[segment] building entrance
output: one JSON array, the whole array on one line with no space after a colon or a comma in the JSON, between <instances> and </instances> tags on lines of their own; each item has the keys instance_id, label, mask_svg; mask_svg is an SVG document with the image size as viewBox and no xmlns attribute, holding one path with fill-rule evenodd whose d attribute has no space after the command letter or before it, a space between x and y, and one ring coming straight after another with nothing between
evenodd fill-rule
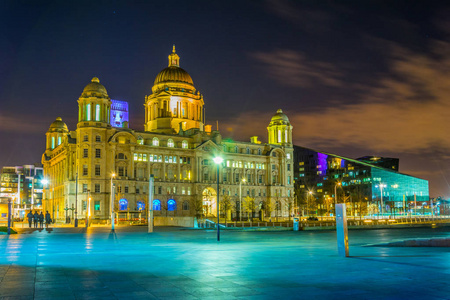
<instances>
[{"instance_id":1,"label":"building entrance","mask_svg":"<svg viewBox=\"0 0 450 300\"><path fill-rule=\"evenodd\" d=\"M216 207L217 199L217 194L215 190L211 187L210 187L203 189L202 196L203 210L203 214L207 217L217 216L217 205Z\"/></svg>"}]
</instances>

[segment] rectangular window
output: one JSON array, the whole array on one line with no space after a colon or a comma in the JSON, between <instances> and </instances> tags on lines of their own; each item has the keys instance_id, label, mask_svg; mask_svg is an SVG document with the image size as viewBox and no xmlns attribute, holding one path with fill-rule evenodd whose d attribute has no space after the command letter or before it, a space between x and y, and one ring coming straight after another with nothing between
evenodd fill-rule
<instances>
[{"instance_id":1,"label":"rectangular window","mask_svg":"<svg viewBox=\"0 0 450 300\"><path fill-rule=\"evenodd\" d=\"M82 187L82 189L83 193L87 193L88 189L87 184L83 184Z\"/></svg>"},{"instance_id":2,"label":"rectangular window","mask_svg":"<svg viewBox=\"0 0 450 300\"><path fill-rule=\"evenodd\" d=\"M119 184L117 187L117 193L121 193L122 192L122 188Z\"/></svg>"},{"instance_id":3,"label":"rectangular window","mask_svg":"<svg viewBox=\"0 0 450 300\"><path fill-rule=\"evenodd\" d=\"M101 158L101 149L95 149L95 158Z\"/></svg>"},{"instance_id":4,"label":"rectangular window","mask_svg":"<svg viewBox=\"0 0 450 300\"><path fill-rule=\"evenodd\" d=\"M55 147L55 137L52 137L51 140L51 148L54 149Z\"/></svg>"},{"instance_id":5,"label":"rectangular window","mask_svg":"<svg viewBox=\"0 0 450 300\"><path fill-rule=\"evenodd\" d=\"M165 156L164 158L164 162L167 163L168 163L168 156Z\"/></svg>"},{"instance_id":6,"label":"rectangular window","mask_svg":"<svg viewBox=\"0 0 450 300\"><path fill-rule=\"evenodd\" d=\"M136 194L139 194L140 192L140 188L138 187L136 187Z\"/></svg>"},{"instance_id":7,"label":"rectangular window","mask_svg":"<svg viewBox=\"0 0 450 300\"><path fill-rule=\"evenodd\" d=\"M100 201L94 201L94 210L96 211L100 211Z\"/></svg>"},{"instance_id":8,"label":"rectangular window","mask_svg":"<svg viewBox=\"0 0 450 300\"><path fill-rule=\"evenodd\" d=\"M96 104L95 111L95 119L96 121L100 121L100 105L98 104Z\"/></svg>"},{"instance_id":9,"label":"rectangular window","mask_svg":"<svg viewBox=\"0 0 450 300\"><path fill-rule=\"evenodd\" d=\"M291 183L291 176L288 176L287 180L287 184L290 185ZM219 202L219 204L220 204L220 203Z\"/></svg>"},{"instance_id":10,"label":"rectangular window","mask_svg":"<svg viewBox=\"0 0 450 300\"><path fill-rule=\"evenodd\" d=\"M83 140L84 142L88 142L89 138L88 139L88 135L84 135Z\"/></svg>"},{"instance_id":11,"label":"rectangular window","mask_svg":"<svg viewBox=\"0 0 450 300\"><path fill-rule=\"evenodd\" d=\"M87 207L87 202L88 201L84 200L82 202L82 210L85 211L86 211Z\"/></svg>"},{"instance_id":12,"label":"rectangular window","mask_svg":"<svg viewBox=\"0 0 450 300\"><path fill-rule=\"evenodd\" d=\"M101 142L101 137L98 135L97 134L95 141L97 142Z\"/></svg>"},{"instance_id":13,"label":"rectangular window","mask_svg":"<svg viewBox=\"0 0 450 300\"><path fill-rule=\"evenodd\" d=\"M129 187L127 186L125 186L124 192L127 193L129 193Z\"/></svg>"},{"instance_id":14,"label":"rectangular window","mask_svg":"<svg viewBox=\"0 0 450 300\"><path fill-rule=\"evenodd\" d=\"M188 195L191 195L191 189L192 188L188 187L187 192ZM220 204L220 203L219 202L219 204Z\"/></svg>"},{"instance_id":15,"label":"rectangular window","mask_svg":"<svg viewBox=\"0 0 450 300\"><path fill-rule=\"evenodd\" d=\"M83 149L83 158L88 158L88 149Z\"/></svg>"},{"instance_id":16,"label":"rectangular window","mask_svg":"<svg viewBox=\"0 0 450 300\"><path fill-rule=\"evenodd\" d=\"M62 141L62 138L60 137L58 137L58 141L57 145L60 145Z\"/></svg>"},{"instance_id":17,"label":"rectangular window","mask_svg":"<svg viewBox=\"0 0 450 300\"><path fill-rule=\"evenodd\" d=\"M95 184L95 190L94 188L95 193L100 193L100 184Z\"/></svg>"},{"instance_id":18,"label":"rectangular window","mask_svg":"<svg viewBox=\"0 0 450 300\"><path fill-rule=\"evenodd\" d=\"M290 159L291 157L290 153L287 153L287 159Z\"/></svg>"},{"instance_id":19,"label":"rectangular window","mask_svg":"<svg viewBox=\"0 0 450 300\"><path fill-rule=\"evenodd\" d=\"M88 166L87 165L83 165L83 176L87 176L88 174Z\"/></svg>"},{"instance_id":20,"label":"rectangular window","mask_svg":"<svg viewBox=\"0 0 450 300\"><path fill-rule=\"evenodd\" d=\"M223 181L226 182L227 180L227 173L223 173ZM220 203L219 202L219 204L220 204Z\"/></svg>"},{"instance_id":21,"label":"rectangular window","mask_svg":"<svg viewBox=\"0 0 450 300\"><path fill-rule=\"evenodd\" d=\"M258 181L261 185L262 181L262 175L258 175ZM219 202L219 204L220 204L220 203Z\"/></svg>"},{"instance_id":22,"label":"rectangular window","mask_svg":"<svg viewBox=\"0 0 450 300\"><path fill-rule=\"evenodd\" d=\"M247 174L247 179L248 183L251 183L252 182L251 178L252 180L251 174Z\"/></svg>"},{"instance_id":23,"label":"rectangular window","mask_svg":"<svg viewBox=\"0 0 450 300\"><path fill-rule=\"evenodd\" d=\"M101 175L100 166L101 165L95 165L95 176L100 176Z\"/></svg>"},{"instance_id":24,"label":"rectangular window","mask_svg":"<svg viewBox=\"0 0 450 300\"><path fill-rule=\"evenodd\" d=\"M160 185L158 188L158 194L162 194L162 188ZM220 203L219 202L219 204L220 204Z\"/></svg>"},{"instance_id":25,"label":"rectangular window","mask_svg":"<svg viewBox=\"0 0 450 300\"><path fill-rule=\"evenodd\" d=\"M235 174L235 182L239 182L240 180L239 174Z\"/></svg>"},{"instance_id":26,"label":"rectangular window","mask_svg":"<svg viewBox=\"0 0 450 300\"><path fill-rule=\"evenodd\" d=\"M124 176L124 167L118 167L118 175L120 176Z\"/></svg>"},{"instance_id":27,"label":"rectangular window","mask_svg":"<svg viewBox=\"0 0 450 300\"><path fill-rule=\"evenodd\" d=\"M138 154L136 153L134 153L134 159L133 157L134 161L136 161L138 160Z\"/></svg>"},{"instance_id":28,"label":"rectangular window","mask_svg":"<svg viewBox=\"0 0 450 300\"><path fill-rule=\"evenodd\" d=\"M147 160L147 154L143 154L143 161L146 162Z\"/></svg>"},{"instance_id":29,"label":"rectangular window","mask_svg":"<svg viewBox=\"0 0 450 300\"><path fill-rule=\"evenodd\" d=\"M290 171L290 164L287 164L287 171Z\"/></svg>"},{"instance_id":30,"label":"rectangular window","mask_svg":"<svg viewBox=\"0 0 450 300\"><path fill-rule=\"evenodd\" d=\"M186 188L182 187L182 195L185 195L185 189ZM219 204L220 204L220 203L219 202Z\"/></svg>"}]
</instances>

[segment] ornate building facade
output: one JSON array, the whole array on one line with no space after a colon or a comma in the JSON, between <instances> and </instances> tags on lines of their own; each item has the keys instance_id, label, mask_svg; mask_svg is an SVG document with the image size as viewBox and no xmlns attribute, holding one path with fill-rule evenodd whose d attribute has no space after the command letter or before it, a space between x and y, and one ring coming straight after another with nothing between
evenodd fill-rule
<instances>
[{"instance_id":1,"label":"ornate building facade","mask_svg":"<svg viewBox=\"0 0 450 300\"><path fill-rule=\"evenodd\" d=\"M219 131L211 130L211 125L204 124L203 95L195 88L191 76L180 67L180 59L174 48L169 57L169 65L157 75L150 95L145 97L145 131L129 129L127 121L122 128L111 127L111 100L105 87L95 77L87 84L78 100L78 122L76 130L70 131L60 117L52 123L46 135L46 150L42 157L44 175L49 181L45 194L44 209L49 211L57 219L63 219L68 211L72 214L76 209L79 218L85 218L89 204L94 219L108 219L110 214L111 182L116 186L116 210L123 213L137 213L147 208L150 174L155 177L153 207L156 216L193 216L198 213L197 204L202 203L203 215L216 215L216 195L227 195L235 208L232 213L236 215L241 206L238 201L247 196L254 199L258 211L267 200L287 215L285 202L294 197L292 128L286 115L279 109L268 125L268 144L261 143L255 136L248 142L239 142L222 138ZM220 169L219 181L220 185L217 192L217 168L213 160L217 155L225 159Z\"/></svg>"}]
</instances>

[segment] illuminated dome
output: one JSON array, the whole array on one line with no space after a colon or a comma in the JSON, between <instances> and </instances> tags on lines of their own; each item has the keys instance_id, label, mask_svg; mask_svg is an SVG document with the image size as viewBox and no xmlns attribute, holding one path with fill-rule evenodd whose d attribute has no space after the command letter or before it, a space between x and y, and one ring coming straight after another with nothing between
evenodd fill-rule
<instances>
[{"instance_id":1,"label":"illuminated dome","mask_svg":"<svg viewBox=\"0 0 450 300\"><path fill-rule=\"evenodd\" d=\"M288 117L283 113L282 109L278 109L276 114L272 117L271 122L271 124L275 123L280 124L290 124Z\"/></svg>"},{"instance_id":2,"label":"illuminated dome","mask_svg":"<svg viewBox=\"0 0 450 300\"><path fill-rule=\"evenodd\" d=\"M107 97L108 95L105 87L102 85L97 77L93 77L91 81L84 89L82 95L83 97L90 96L105 96Z\"/></svg>"},{"instance_id":3,"label":"illuminated dome","mask_svg":"<svg viewBox=\"0 0 450 300\"><path fill-rule=\"evenodd\" d=\"M155 85L162 83L171 82L188 83L186 84L194 85L193 81L190 75L183 69L177 66L169 66L161 71L156 77L154 84Z\"/></svg>"},{"instance_id":4,"label":"illuminated dome","mask_svg":"<svg viewBox=\"0 0 450 300\"><path fill-rule=\"evenodd\" d=\"M188 84L192 86L194 85L193 81L190 75L184 69L180 68L179 63L180 58L175 51L175 46L173 46L173 51L168 57L169 62L168 67L162 70L156 77L154 82L154 86L161 85L159 84L175 83Z\"/></svg>"},{"instance_id":5,"label":"illuminated dome","mask_svg":"<svg viewBox=\"0 0 450 300\"><path fill-rule=\"evenodd\" d=\"M50 125L49 130L50 131L63 131L68 132L68 128L66 124L63 122L61 117L59 117Z\"/></svg>"}]
</instances>

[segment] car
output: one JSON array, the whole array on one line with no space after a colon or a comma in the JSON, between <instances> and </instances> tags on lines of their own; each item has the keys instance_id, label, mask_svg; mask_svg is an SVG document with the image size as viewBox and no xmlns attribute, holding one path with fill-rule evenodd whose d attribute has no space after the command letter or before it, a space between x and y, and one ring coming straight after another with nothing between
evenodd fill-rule
<instances>
[{"instance_id":1,"label":"car","mask_svg":"<svg viewBox=\"0 0 450 300\"><path fill-rule=\"evenodd\" d=\"M318 221L318 219L319 218L315 217L312 216L308 218L308 221Z\"/></svg>"}]
</instances>

